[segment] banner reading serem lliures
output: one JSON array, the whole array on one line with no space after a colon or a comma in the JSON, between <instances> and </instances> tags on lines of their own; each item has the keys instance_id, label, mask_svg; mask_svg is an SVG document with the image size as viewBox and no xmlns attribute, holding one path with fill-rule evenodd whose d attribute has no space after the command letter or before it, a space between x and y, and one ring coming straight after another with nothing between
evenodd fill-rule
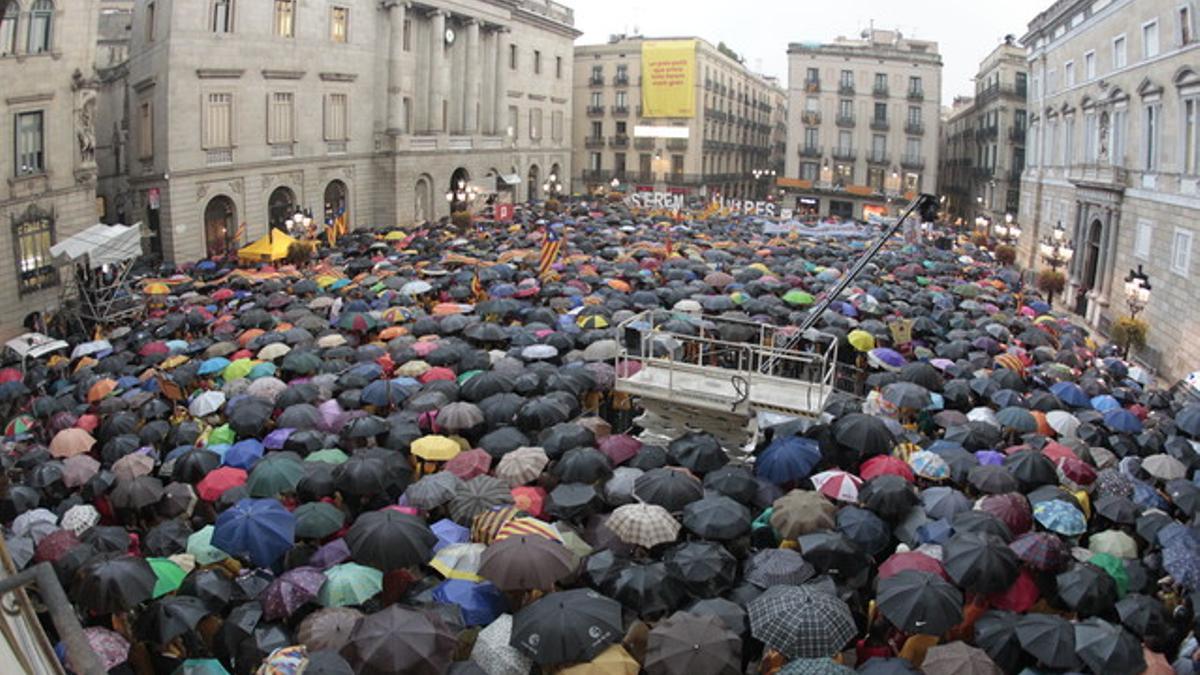
<instances>
[{"instance_id":1,"label":"banner reading serem lliures","mask_svg":"<svg viewBox=\"0 0 1200 675\"><path fill-rule=\"evenodd\" d=\"M642 44L642 118L692 118L695 114L695 87L696 40L672 40L668 41L649 41Z\"/></svg>"}]
</instances>

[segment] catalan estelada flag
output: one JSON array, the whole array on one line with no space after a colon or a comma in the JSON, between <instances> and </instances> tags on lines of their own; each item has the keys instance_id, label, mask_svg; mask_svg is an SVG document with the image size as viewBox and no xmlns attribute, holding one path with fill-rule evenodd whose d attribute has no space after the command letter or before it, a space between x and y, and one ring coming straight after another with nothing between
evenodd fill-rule
<instances>
[{"instance_id":1,"label":"catalan estelada flag","mask_svg":"<svg viewBox=\"0 0 1200 675\"><path fill-rule=\"evenodd\" d=\"M541 251L538 266L538 273L539 277L545 276L561 252L564 245L563 236L551 228L546 228L546 236Z\"/></svg>"}]
</instances>

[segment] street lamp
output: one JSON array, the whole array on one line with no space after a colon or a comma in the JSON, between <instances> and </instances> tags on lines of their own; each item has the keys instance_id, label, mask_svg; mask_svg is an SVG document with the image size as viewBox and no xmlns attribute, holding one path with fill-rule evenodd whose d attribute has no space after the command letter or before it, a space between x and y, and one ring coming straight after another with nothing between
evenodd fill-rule
<instances>
[{"instance_id":1,"label":"street lamp","mask_svg":"<svg viewBox=\"0 0 1200 675\"><path fill-rule=\"evenodd\" d=\"M1039 246L1040 255L1045 263L1055 271L1069 263L1073 257L1074 251L1071 245L1066 239L1066 231L1060 220L1053 229L1052 234L1042 241ZM1052 296L1047 301L1052 303Z\"/></svg>"},{"instance_id":2,"label":"street lamp","mask_svg":"<svg viewBox=\"0 0 1200 675\"><path fill-rule=\"evenodd\" d=\"M1012 213L1007 213L1003 223L997 223L995 227L996 235L1006 244L1012 244L1015 240L1019 240L1022 232L1020 227L1014 220Z\"/></svg>"},{"instance_id":3,"label":"street lamp","mask_svg":"<svg viewBox=\"0 0 1200 675\"><path fill-rule=\"evenodd\" d=\"M1124 291L1131 318L1135 318L1139 312L1145 309L1148 304L1152 288L1147 274L1143 270L1140 263L1135 271L1131 269L1124 281Z\"/></svg>"}]
</instances>

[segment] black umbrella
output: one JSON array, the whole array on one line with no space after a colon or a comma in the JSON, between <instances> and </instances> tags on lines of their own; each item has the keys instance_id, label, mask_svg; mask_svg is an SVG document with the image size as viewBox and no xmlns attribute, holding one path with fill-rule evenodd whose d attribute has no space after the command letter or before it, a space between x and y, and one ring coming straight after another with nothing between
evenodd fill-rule
<instances>
[{"instance_id":1,"label":"black umbrella","mask_svg":"<svg viewBox=\"0 0 1200 675\"><path fill-rule=\"evenodd\" d=\"M498 428L482 437L477 444L494 458L498 458L518 448L531 445L529 440L517 427L506 426Z\"/></svg>"},{"instance_id":2,"label":"black umbrella","mask_svg":"<svg viewBox=\"0 0 1200 675\"><path fill-rule=\"evenodd\" d=\"M575 423L560 423L543 430L539 436L539 444L546 452L548 457L554 460L569 450L585 447L594 447L596 442L595 435L590 429Z\"/></svg>"},{"instance_id":3,"label":"black umbrella","mask_svg":"<svg viewBox=\"0 0 1200 675\"><path fill-rule=\"evenodd\" d=\"M865 458L877 455L889 454L896 440L884 422L877 417L860 413L851 413L836 421L833 426L835 440L847 451L860 458Z\"/></svg>"},{"instance_id":4,"label":"black umbrella","mask_svg":"<svg viewBox=\"0 0 1200 675\"><path fill-rule=\"evenodd\" d=\"M219 568L197 568L187 575L180 586L179 595L194 596L203 601L212 612L218 612L228 604L233 594L233 585L225 571Z\"/></svg>"},{"instance_id":5,"label":"black umbrella","mask_svg":"<svg viewBox=\"0 0 1200 675\"><path fill-rule=\"evenodd\" d=\"M1100 618L1092 617L1075 624L1075 645L1079 659L1095 673L1112 673L1116 675L1134 675L1143 672L1146 668L1142 647L1138 640L1119 625L1114 625Z\"/></svg>"},{"instance_id":6,"label":"black umbrella","mask_svg":"<svg viewBox=\"0 0 1200 675\"><path fill-rule=\"evenodd\" d=\"M671 612L682 603L686 595L683 583L671 573L664 562L656 562L632 564L622 567L609 582L606 588L607 594L620 602L627 608L648 619L655 619Z\"/></svg>"},{"instance_id":7,"label":"black umbrella","mask_svg":"<svg viewBox=\"0 0 1200 675\"><path fill-rule=\"evenodd\" d=\"M220 466L221 456L215 452L202 448L192 448L182 453L174 459L171 472L172 480L194 484L199 482L209 472Z\"/></svg>"},{"instance_id":8,"label":"black umbrella","mask_svg":"<svg viewBox=\"0 0 1200 675\"><path fill-rule=\"evenodd\" d=\"M566 452L558 461L553 469L553 473L561 480L565 482L592 483L605 480L612 476L611 464L607 456L594 448L576 448Z\"/></svg>"},{"instance_id":9,"label":"black umbrella","mask_svg":"<svg viewBox=\"0 0 1200 675\"><path fill-rule=\"evenodd\" d=\"M168 557L186 550L188 537L193 533L189 524L181 519L175 518L163 522L150 529L146 534L141 543L142 550L149 556Z\"/></svg>"},{"instance_id":10,"label":"black umbrella","mask_svg":"<svg viewBox=\"0 0 1200 675\"><path fill-rule=\"evenodd\" d=\"M355 454L346 461L334 468L333 473L334 483L337 489L347 494L357 496L368 496L382 493L386 490L387 484L386 466L382 459L370 456Z\"/></svg>"},{"instance_id":11,"label":"black umbrella","mask_svg":"<svg viewBox=\"0 0 1200 675\"><path fill-rule=\"evenodd\" d=\"M744 608L736 603L724 598L707 598L696 601L686 608L687 612L701 616L709 615L716 616L731 630L739 635L743 636L749 631L748 615Z\"/></svg>"},{"instance_id":12,"label":"black umbrella","mask_svg":"<svg viewBox=\"0 0 1200 675\"><path fill-rule=\"evenodd\" d=\"M703 538L721 541L734 539L749 532L751 519L750 511L744 506L724 495L704 498L689 504L684 508L682 521L684 526L695 535Z\"/></svg>"},{"instance_id":13,"label":"black umbrella","mask_svg":"<svg viewBox=\"0 0 1200 675\"><path fill-rule=\"evenodd\" d=\"M965 589L982 593L996 593L1008 589L1018 576L1020 569L1020 560L1014 551L1000 538L992 535L972 532L958 533L945 543L943 565L947 573L956 584Z\"/></svg>"},{"instance_id":14,"label":"black umbrella","mask_svg":"<svg viewBox=\"0 0 1200 675\"><path fill-rule=\"evenodd\" d=\"M702 498L704 493L701 482L688 472L677 469L663 467L649 470L636 478L634 486L634 496L644 502L661 506L672 512L682 511L687 505Z\"/></svg>"},{"instance_id":15,"label":"black umbrella","mask_svg":"<svg viewBox=\"0 0 1200 675\"><path fill-rule=\"evenodd\" d=\"M1058 485L1058 479L1057 470L1054 463L1042 453L1034 451L1019 451L1007 456L1004 460L1003 465L1019 483L1021 493L1026 493L1041 485Z\"/></svg>"},{"instance_id":16,"label":"black umbrella","mask_svg":"<svg viewBox=\"0 0 1200 675\"><path fill-rule=\"evenodd\" d=\"M872 565L871 561L856 544L840 532L816 532L800 536L797 542L804 558L810 562L819 573L827 574L842 579L848 579L856 576Z\"/></svg>"},{"instance_id":17,"label":"black umbrella","mask_svg":"<svg viewBox=\"0 0 1200 675\"><path fill-rule=\"evenodd\" d=\"M698 474L703 474L720 468L728 463L728 457L715 437L710 434L698 432L690 432L671 442L668 446L668 453L672 461Z\"/></svg>"},{"instance_id":18,"label":"black umbrella","mask_svg":"<svg viewBox=\"0 0 1200 675\"><path fill-rule=\"evenodd\" d=\"M1061 616L1049 614L1028 614L1017 619L1016 634L1022 649L1040 663L1048 667L1060 669L1075 669L1079 663L1075 650L1075 637L1073 625Z\"/></svg>"},{"instance_id":19,"label":"black umbrella","mask_svg":"<svg viewBox=\"0 0 1200 675\"><path fill-rule=\"evenodd\" d=\"M971 421L964 425L948 428L943 438L950 441L960 444L969 451L985 450L997 447L1001 440L1001 434L999 429L986 422L978 421Z\"/></svg>"},{"instance_id":20,"label":"black umbrella","mask_svg":"<svg viewBox=\"0 0 1200 675\"><path fill-rule=\"evenodd\" d=\"M624 634L620 603L588 589L575 589L546 595L516 613L513 620L510 644L539 664L549 664L590 661L610 644L620 641Z\"/></svg>"},{"instance_id":21,"label":"black umbrella","mask_svg":"<svg viewBox=\"0 0 1200 675\"><path fill-rule=\"evenodd\" d=\"M1018 492L1020 487L1016 478L1004 467L993 465L980 465L970 469L967 479L971 486L981 492L988 494L999 494L1011 492Z\"/></svg>"},{"instance_id":22,"label":"black umbrella","mask_svg":"<svg viewBox=\"0 0 1200 675\"><path fill-rule=\"evenodd\" d=\"M682 582L694 597L711 597L718 596L732 585L737 577L737 559L724 547L714 542L694 541L677 545L664 554L664 561L671 574Z\"/></svg>"},{"instance_id":23,"label":"black umbrella","mask_svg":"<svg viewBox=\"0 0 1200 675\"><path fill-rule=\"evenodd\" d=\"M230 427L242 437L252 437L259 434L273 411L272 404L253 396L247 396L236 399L232 405L227 405L225 412L227 421Z\"/></svg>"},{"instance_id":24,"label":"black umbrella","mask_svg":"<svg viewBox=\"0 0 1200 675\"><path fill-rule=\"evenodd\" d=\"M877 600L879 609L890 622L907 633L941 635L962 621L963 598L961 592L938 575L916 570L905 570L895 575L879 581Z\"/></svg>"},{"instance_id":25,"label":"black umbrella","mask_svg":"<svg viewBox=\"0 0 1200 675\"><path fill-rule=\"evenodd\" d=\"M209 607L199 598L191 596L173 596L163 598L151 603L146 611L139 618L139 625L142 631L160 645L165 645L174 639L195 629L200 620L210 613Z\"/></svg>"},{"instance_id":26,"label":"black umbrella","mask_svg":"<svg viewBox=\"0 0 1200 675\"><path fill-rule=\"evenodd\" d=\"M1010 611L989 610L976 621L975 628L974 643L986 652L1004 672L1017 672L1022 653L1021 644L1017 636L1016 631L1020 615Z\"/></svg>"},{"instance_id":27,"label":"black umbrella","mask_svg":"<svg viewBox=\"0 0 1200 675\"><path fill-rule=\"evenodd\" d=\"M873 512L853 505L848 505L839 510L836 515L837 529L844 534L870 555L874 556L878 555L888 548L892 542L892 527Z\"/></svg>"},{"instance_id":28,"label":"black umbrella","mask_svg":"<svg viewBox=\"0 0 1200 675\"><path fill-rule=\"evenodd\" d=\"M1083 562L1074 565L1066 571L1056 576L1056 584L1059 597L1080 616L1089 616L1106 613L1116 603L1118 596L1118 587L1112 576L1103 569L1089 563Z\"/></svg>"},{"instance_id":29,"label":"black umbrella","mask_svg":"<svg viewBox=\"0 0 1200 675\"><path fill-rule=\"evenodd\" d=\"M385 571L421 565L428 561L433 555L432 547L437 543L437 539L423 519L391 509L385 509L360 515L347 532L345 539L356 561Z\"/></svg>"},{"instance_id":30,"label":"black umbrella","mask_svg":"<svg viewBox=\"0 0 1200 675\"><path fill-rule=\"evenodd\" d=\"M753 504L758 492L758 484L752 472L746 467L728 465L705 475L703 482L704 488L732 498L744 504Z\"/></svg>"},{"instance_id":31,"label":"black umbrella","mask_svg":"<svg viewBox=\"0 0 1200 675\"><path fill-rule=\"evenodd\" d=\"M859 500L864 506L885 519L894 522L902 518L921 501L914 486L902 477L891 474L883 474L865 482L859 492Z\"/></svg>"},{"instance_id":32,"label":"black umbrella","mask_svg":"<svg viewBox=\"0 0 1200 675\"><path fill-rule=\"evenodd\" d=\"M1117 524L1134 525L1142 510L1131 500L1122 496L1109 494L1101 497L1095 502L1095 510L1097 514Z\"/></svg>"},{"instance_id":33,"label":"black umbrella","mask_svg":"<svg viewBox=\"0 0 1200 675\"><path fill-rule=\"evenodd\" d=\"M603 499L595 485L584 483L561 483L550 492L546 505L547 513L565 520L579 520L587 517L599 511L603 505Z\"/></svg>"}]
</instances>

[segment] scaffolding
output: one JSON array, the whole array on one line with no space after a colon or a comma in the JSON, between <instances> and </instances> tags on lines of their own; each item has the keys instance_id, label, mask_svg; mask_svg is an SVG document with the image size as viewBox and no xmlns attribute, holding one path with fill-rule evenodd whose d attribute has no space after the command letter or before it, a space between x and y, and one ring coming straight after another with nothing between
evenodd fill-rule
<instances>
[{"instance_id":1,"label":"scaffolding","mask_svg":"<svg viewBox=\"0 0 1200 675\"><path fill-rule=\"evenodd\" d=\"M129 323L139 318L144 310L144 302L136 290L132 273L136 261L142 254L140 224L132 226L97 224L51 247L51 253L60 267L61 290L59 315L67 324L89 335L98 327Z\"/></svg>"}]
</instances>

